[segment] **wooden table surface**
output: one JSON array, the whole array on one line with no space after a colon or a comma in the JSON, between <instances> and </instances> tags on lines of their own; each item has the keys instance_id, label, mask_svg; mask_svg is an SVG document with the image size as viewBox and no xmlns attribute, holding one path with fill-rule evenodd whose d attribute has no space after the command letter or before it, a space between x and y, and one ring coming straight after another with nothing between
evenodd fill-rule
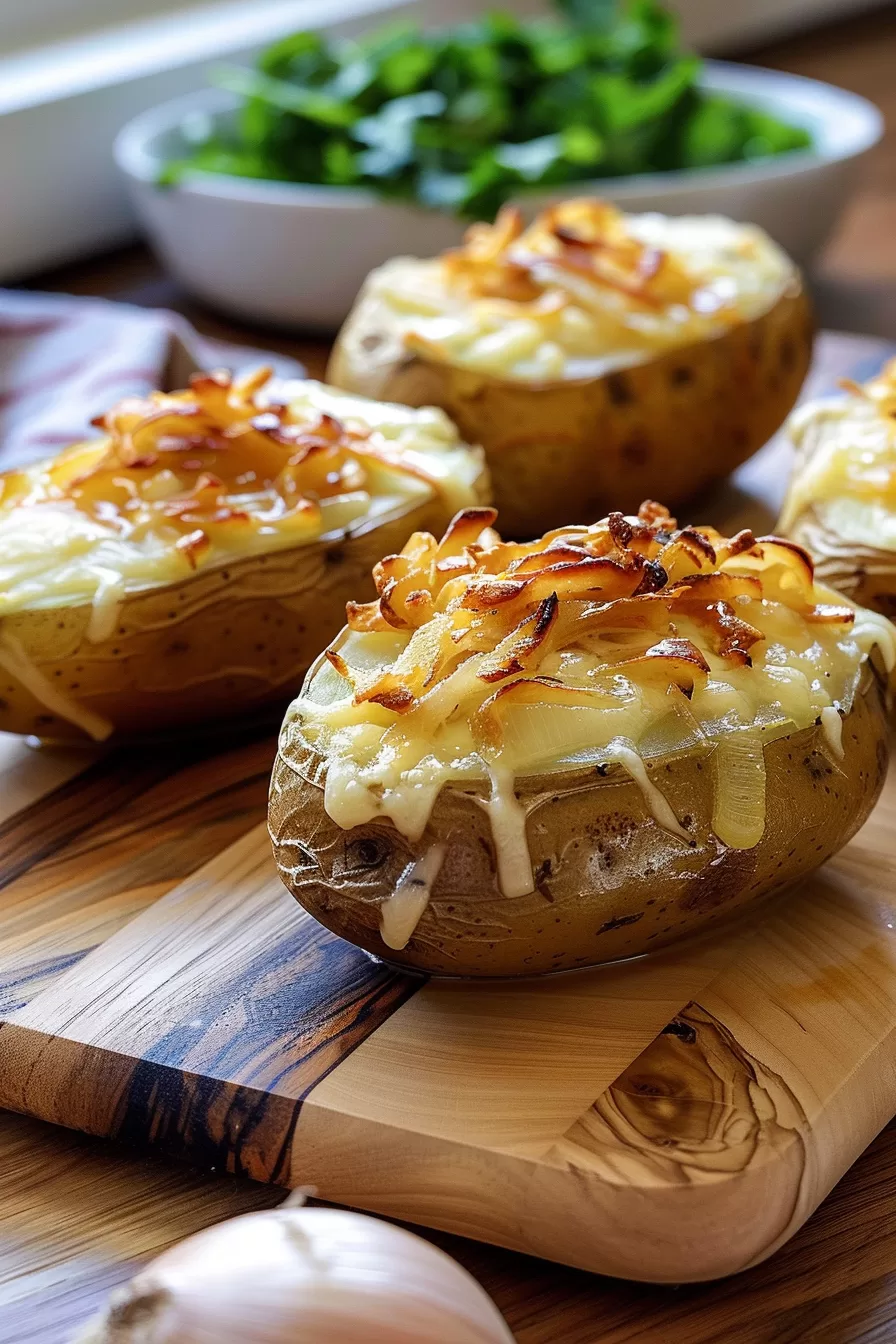
<instances>
[{"instance_id":1,"label":"wooden table surface","mask_svg":"<svg viewBox=\"0 0 896 1344\"><path fill-rule=\"evenodd\" d=\"M522 1344L786 1344L805 1340L825 1344L883 1344L896 1338L896 1122L882 1133L803 1230L769 1262L736 1278L714 1284L671 1289L606 1280L446 1236L431 1236L471 1270L492 1294ZM222 1218L277 1203L280 1191L199 1171L0 1112L0 1344L62 1344L111 1289L163 1247ZM813 278L823 325L896 338L896 130L863 164L862 183ZM896 124L896 7L756 52L757 62L840 83L875 100ZM235 326L191 304L142 249L135 248L36 279L35 286L179 308L207 334L272 347L301 358L313 373L321 372L326 345Z\"/></svg>"}]
</instances>

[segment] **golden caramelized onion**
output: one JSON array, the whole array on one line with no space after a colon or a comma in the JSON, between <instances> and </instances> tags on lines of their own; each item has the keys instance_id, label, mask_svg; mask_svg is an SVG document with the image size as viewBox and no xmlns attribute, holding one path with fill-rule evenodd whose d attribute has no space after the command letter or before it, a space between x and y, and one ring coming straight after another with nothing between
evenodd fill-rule
<instances>
[{"instance_id":1,"label":"golden caramelized onion","mask_svg":"<svg viewBox=\"0 0 896 1344\"><path fill-rule=\"evenodd\" d=\"M719 217L668 218L657 214L626 215L606 201L581 197L545 208L527 227L518 208L505 205L494 224L476 223L468 231L464 245L430 260L397 258L372 274L358 304L369 316L368 350L339 342L330 374L338 385L366 390L361 374L366 358L369 374L397 356L396 339L406 355L525 382L590 377L646 360L664 350L715 337L769 310L783 294L798 289L798 274L789 259L760 230Z\"/></svg>"},{"instance_id":2,"label":"golden caramelized onion","mask_svg":"<svg viewBox=\"0 0 896 1344\"><path fill-rule=\"evenodd\" d=\"M494 224L474 223L462 247L445 253L438 262L438 286L443 286L445 317L431 322L424 311L416 324L408 320L403 342L409 352L436 361L533 378L564 374L578 376L604 351L609 336L626 364L636 348L653 349L720 332L742 321L751 302L731 279L706 263L694 265L686 249L676 248L674 234L665 247L649 231L639 237L630 218L605 201L582 197L544 209L527 228L517 207L505 205ZM755 237L750 236L733 247L728 264L770 265ZM788 265L776 257L772 269L779 291Z\"/></svg>"},{"instance_id":3,"label":"golden caramelized onion","mask_svg":"<svg viewBox=\"0 0 896 1344\"><path fill-rule=\"evenodd\" d=\"M616 507L631 513L643 498L659 493L675 508L726 475L770 439L794 404L809 364L814 323L797 267L761 229L722 217L625 214L600 199L578 199L551 206L526 227L517 209L505 208L494 224L474 224L463 246L431 258L395 257L370 274L334 346L327 375L334 386L411 405L442 407L467 441L483 446L505 535L531 538L568 519L572 482L579 517L594 519Z\"/></svg>"},{"instance_id":4,"label":"golden caramelized onion","mask_svg":"<svg viewBox=\"0 0 896 1344\"><path fill-rule=\"evenodd\" d=\"M226 371L193 374L187 390L127 398L93 422L103 436L73 446L51 460L0 475L0 615L57 597L66 602L93 599L114 580L127 591L179 580L232 558L284 549L375 525L381 518L433 499L440 517L450 517L461 503L472 503L483 496L485 482L480 451L461 444L451 423L437 409L414 411L347 395L310 381L275 382L266 366L235 380Z\"/></svg>"},{"instance_id":5,"label":"golden caramelized onion","mask_svg":"<svg viewBox=\"0 0 896 1344\"><path fill-rule=\"evenodd\" d=\"M547 655L599 640L602 633L621 629L643 632L644 644L635 657L618 657L619 645L600 671L608 679L623 671L666 678L670 684L693 686L695 678L711 671L700 648L677 632L682 623L692 624L719 658L733 666L751 665L750 648L765 636L742 614L767 598L784 604L807 621L826 621L848 629L856 615L850 607L817 603L811 558L798 545L773 537L754 538L748 531L728 540L710 528L680 528L660 505L646 501L635 520L615 513L592 527L559 529L530 544L475 539L495 520L494 509L473 509L457 515L440 543L429 534L416 533L399 555L387 556L375 567L376 602L348 607L348 628L357 632L397 630L415 632L402 658L407 668L385 672L378 680L355 691L355 704L371 701L405 714L472 657L477 659L476 680L491 685L533 669ZM340 658L342 674L351 680L352 673Z\"/></svg>"},{"instance_id":6,"label":"golden caramelized onion","mask_svg":"<svg viewBox=\"0 0 896 1344\"><path fill-rule=\"evenodd\" d=\"M117 524L132 536L163 526L177 534L177 547L193 567L200 563L215 537L292 522L297 532L320 531L323 519L322 501L368 490L372 464L419 478L422 473L358 428L348 428L333 415L297 416L287 404L258 400L273 372L266 366L236 381L225 371L192 375L189 390L125 399L92 423L106 433L104 439L76 446L47 466L44 493L55 501L67 501L96 522ZM36 503L31 474L23 471L3 477L0 506Z\"/></svg>"},{"instance_id":7,"label":"golden caramelized onion","mask_svg":"<svg viewBox=\"0 0 896 1344\"><path fill-rule=\"evenodd\" d=\"M469 295L504 300L513 305L528 304L532 316L546 322L572 300L574 296L557 284L557 273L583 277L589 283L619 292L634 303L653 309L675 304L713 312L732 307L730 301L706 293L678 255L633 236L622 213L608 202L580 197L544 209L527 229L517 207L504 205L494 224L476 223L468 230L464 247L445 253L442 263L450 282L466 289Z\"/></svg>"},{"instance_id":8,"label":"golden caramelized onion","mask_svg":"<svg viewBox=\"0 0 896 1344\"><path fill-rule=\"evenodd\" d=\"M490 497L482 452L461 442L453 423L437 408L414 409L345 394L311 380L272 381L267 368L237 379L225 373L196 374L186 390L125 399L94 422L103 435L0 477L0 729L62 740L139 733L266 710L281 703L323 644L339 630L347 598L372 596L369 571L378 556L403 544L415 528L443 529L458 509Z\"/></svg>"}]
</instances>

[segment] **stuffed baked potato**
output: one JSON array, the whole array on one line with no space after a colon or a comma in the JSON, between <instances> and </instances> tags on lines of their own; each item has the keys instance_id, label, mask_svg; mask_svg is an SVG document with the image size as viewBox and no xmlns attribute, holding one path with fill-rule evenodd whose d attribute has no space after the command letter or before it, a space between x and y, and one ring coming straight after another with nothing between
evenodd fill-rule
<instances>
[{"instance_id":1,"label":"stuffed baked potato","mask_svg":"<svg viewBox=\"0 0 896 1344\"><path fill-rule=\"evenodd\" d=\"M789 541L677 526L659 505L644 505L636 518L614 513L595 526L562 528L531 544L510 544L481 529L494 515L484 508L459 514L441 541L422 533L376 567L378 601L348 608L348 626L312 669L282 728L270 799L270 829L281 877L297 899L326 926L376 955L419 970L449 975L506 976L578 967L647 952L793 883L837 851L864 822L886 773L885 681L896 654L893 626L815 584L809 558Z\"/></svg>"},{"instance_id":2,"label":"stuffed baked potato","mask_svg":"<svg viewBox=\"0 0 896 1344\"><path fill-rule=\"evenodd\" d=\"M371 274L337 341L328 371L332 384L366 395L445 409L467 440L484 445L504 535L527 538L567 521L571 502L580 518L596 519L613 507L635 509L641 499L659 494L673 507L733 470L777 430L795 401L809 364L812 341L811 311L796 267L761 230L717 217L626 216L598 200L576 200L547 210L526 230L517 210L506 208L494 226L474 225L465 247L431 260L397 259Z\"/></svg>"},{"instance_id":3,"label":"stuffed baked potato","mask_svg":"<svg viewBox=\"0 0 896 1344\"><path fill-rule=\"evenodd\" d=\"M309 382L284 383L273 397L268 369L233 383L225 373L195 375L188 391L123 401L98 422L104 436L75 446L55 459L0 476L0 729L56 740L106 739L114 732L140 736L282 707L301 672L342 623L345 603L368 578L372 563L421 527L443 527L457 508L476 503L487 488L480 451L463 446L443 413L379 405Z\"/></svg>"},{"instance_id":4,"label":"stuffed baked potato","mask_svg":"<svg viewBox=\"0 0 896 1344\"><path fill-rule=\"evenodd\" d=\"M864 386L845 380L841 395L809 403L793 414L788 428L797 452L789 489L778 527L812 552L819 578L856 601L892 617L896 612L896 360L891 361Z\"/></svg>"}]
</instances>

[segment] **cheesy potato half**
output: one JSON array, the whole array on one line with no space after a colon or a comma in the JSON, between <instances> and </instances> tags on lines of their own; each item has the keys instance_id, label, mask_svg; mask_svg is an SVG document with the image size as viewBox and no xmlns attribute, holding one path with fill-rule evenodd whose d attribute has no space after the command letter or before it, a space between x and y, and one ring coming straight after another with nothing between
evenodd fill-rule
<instances>
[{"instance_id":1,"label":"cheesy potato half","mask_svg":"<svg viewBox=\"0 0 896 1344\"><path fill-rule=\"evenodd\" d=\"M896 612L896 360L891 361L874 377L862 385L845 379L840 394L805 404L790 418L789 432L796 449L795 466L778 526L813 553L819 577L855 600L891 616Z\"/></svg>"},{"instance_id":2,"label":"cheesy potato half","mask_svg":"<svg viewBox=\"0 0 896 1344\"><path fill-rule=\"evenodd\" d=\"M268 369L234 380L226 373L196 374L187 390L124 400L96 422L101 434L51 459L0 475L0 729L56 739L105 739L116 731L138 734L261 711L278 701L319 646L322 634L337 632L345 602L382 550L395 549L427 518L442 526L457 508L476 503L488 489L480 453L462 444L444 413L377 404L307 380L272 385Z\"/></svg>"},{"instance_id":3,"label":"cheesy potato half","mask_svg":"<svg viewBox=\"0 0 896 1344\"><path fill-rule=\"evenodd\" d=\"M493 509L463 511L440 540L422 532L376 567L377 601L348 607L348 625L313 668L284 722L272 785L269 823L282 876L297 898L325 924L374 953L423 970L459 975L507 975L587 965L649 950L788 885L835 853L865 819L880 789L886 766L884 699L896 652L894 627L816 582L808 555L790 541L743 532L729 538L708 527L679 527L662 506L646 503L635 517L614 513L594 525L556 529L532 544L502 542L492 531Z\"/></svg>"},{"instance_id":4,"label":"cheesy potato half","mask_svg":"<svg viewBox=\"0 0 896 1344\"><path fill-rule=\"evenodd\" d=\"M371 274L337 342L327 376L337 386L414 405L433 404L444 408L468 438L485 446L505 533L524 537L564 521L572 489L584 517L606 511L611 501L627 508L657 490L674 505L745 460L779 427L794 401L807 369L811 346L811 315L796 266L762 230L720 217L627 215L600 201L580 198L545 210L528 228L517 210L507 207L494 225L474 225L465 246L432 259L397 258Z\"/></svg>"}]
</instances>

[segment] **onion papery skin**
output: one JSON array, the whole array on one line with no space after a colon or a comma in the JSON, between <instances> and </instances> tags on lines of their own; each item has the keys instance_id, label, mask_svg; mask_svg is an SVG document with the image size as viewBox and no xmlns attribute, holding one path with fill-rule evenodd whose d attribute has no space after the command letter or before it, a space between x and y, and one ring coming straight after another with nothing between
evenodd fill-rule
<instances>
[{"instance_id":1,"label":"onion papery skin","mask_svg":"<svg viewBox=\"0 0 896 1344\"><path fill-rule=\"evenodd\" d=\"M321 1208L285 1208L236 1218L205 1230L163 1253L112 1299L106 1312L77 1339L77 1344L488 1344L513 1344L513 1337L493 1303L476 1281L444 1252L399 1227L349 1211Z\"/></svg>"}]
</instances>

